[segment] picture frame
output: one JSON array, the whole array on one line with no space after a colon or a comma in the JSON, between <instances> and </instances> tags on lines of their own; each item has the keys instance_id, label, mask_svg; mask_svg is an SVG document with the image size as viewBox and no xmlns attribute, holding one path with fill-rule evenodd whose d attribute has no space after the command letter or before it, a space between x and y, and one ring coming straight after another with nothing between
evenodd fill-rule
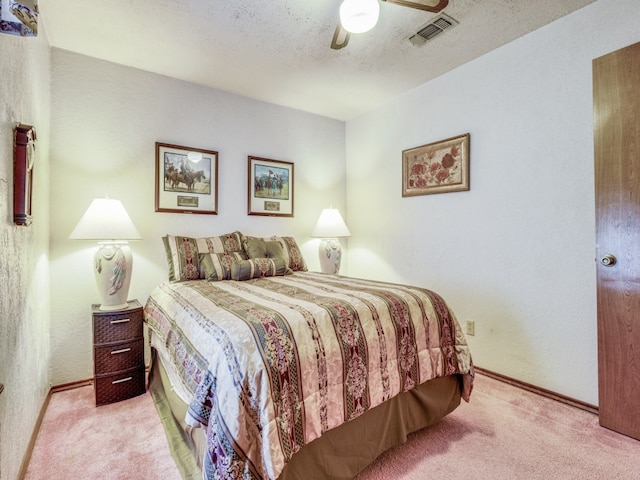
<instances>
[{"instance_id":1,"label":"picture frame","mask_svg":"<svg viewBox=\"0 0 640 480\"><path fill-rule=\"evenodd\" d=\"M436 142L405 150L402 153L402 197L461 191L466 191L470 189L469 169L470 161L469 157L470 133L461 135Z\"/></svg>"},{"instance_id":2,"label":"picture frame","mask_svg":"<svg viewBox=\"0 0 640 480\"><path fill-rule=\"evenodd\" d=\"M13 220L16 225L25 226L29 226L32 222L32 203L33 181L33 172L35 159L36 135L35 127L19 123L14 130L14 179L13 177L14 211Z\"/></svg>"},{"instance_id":3,"label":"picture frame","mask_svg":"<svg viewBox=\"0 0 640 480\"><path fill-rule=\"evenodd\" d=\"M248 156L248 215L294 217L294 163L253 156Z\"/></svg>"},{"instance_id":4,"label":"picture frame","mask_svg":"<svg viewBox=\"0 0 640 480\"><path fill-rule=\"evenodd\" d=\"M38 0L0 0L0 33L15 35L25 37L37 36L38 30L38 19L39 13Z\"/></svg>"},{"instance_id":5,"label":"picture frame","mask_svg":"<svg viewBox=\"0 0 640 480\"><path fill-rule=\"evenodd\" d=\"M218 193L218 152L214 151L165 143L156 142L156 161L155 212L161 212L217 215Z\"/></svg>"}]
</instances>

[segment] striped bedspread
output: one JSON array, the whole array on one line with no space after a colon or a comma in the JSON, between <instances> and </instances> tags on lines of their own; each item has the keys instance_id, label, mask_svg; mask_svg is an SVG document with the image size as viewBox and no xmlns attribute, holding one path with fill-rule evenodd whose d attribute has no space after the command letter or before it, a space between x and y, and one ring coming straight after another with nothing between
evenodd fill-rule
<instances>
[{"instance_id":1,"label":"striped bedspread","mask_svg":"<svg viewBox=\"0 0 640 480\"><path fill-rule=\"evenodd\" d=\"M439 295L426 289L309 272L297 272L292 275L263 278L240 282L231 281L209 282L202 280L162 284L153 291L145 307L145 319L151 331L152 346L175 367L174 388L190 406L187 420L191 425L206 427L208 451L203 469L206 478L254 478L275 479L295 452L328 430L350 420L399 393L435 377L463 373L463 398L468 401L473 378L471 357L464 337L454 315Z\"/></svg>"}]
</instances>

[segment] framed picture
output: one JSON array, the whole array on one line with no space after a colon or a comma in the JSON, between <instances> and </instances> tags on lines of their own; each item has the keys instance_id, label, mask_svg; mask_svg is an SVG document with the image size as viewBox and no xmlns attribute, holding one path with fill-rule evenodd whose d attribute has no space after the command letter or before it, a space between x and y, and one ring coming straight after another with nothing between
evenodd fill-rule
<instances>
[{"instance_id":1,"label":"framed picture","mask_svg":"<svg viewBox=\"0 0 640 480\"><path fill-rule=\"evenodd\" d=\"M218 188L218 152L201 149L156 142L156 185L155 212L191 213L196 214L217 214Z\"/></svg>"},{"instance_id":2,"label":"framed picture","mask_svg":"<svg viewBox=\"0 0 640 480\"><path fill-rule=\"evenodd\" d=\"M421 195L469 190L470 186L469 179L469 150L470 137L469 133L437 142L402 151L402 197Z\"/></svg>"},{"instance_id":3,"label":"framed picture","mask_svg":"<svg viewBox=\"0 0 640 480\"><path fill-rule=\"evenodd\" d=\"M38 32L38 4L37 0L0 0L0 33L4 33L22 36L36 36Z\"/></svg>"},{"instance_id":4,"label":"framed picture","mask_svg":"<svg viewBox=\"0 0 640 480\"><path fill-rule=\"evenodd\" d=\"M248 161L248 215L274 216L293 217L294 209L294 163L249 156Z\"/></svg>"},{"instance_id":5,"label":"framed picture","mask_svg":"<svg viewBox=\"0 0 640 480\"><path fill-rule=\"evenodd\" d=\"M14 130L14 180L13 184L14 188L14 222L16 225L27 226L32 223L32 201L33 179L33 171L35 156L36 133L34 127L23 124L18 124Z\"/></svg>"}]
</instances>

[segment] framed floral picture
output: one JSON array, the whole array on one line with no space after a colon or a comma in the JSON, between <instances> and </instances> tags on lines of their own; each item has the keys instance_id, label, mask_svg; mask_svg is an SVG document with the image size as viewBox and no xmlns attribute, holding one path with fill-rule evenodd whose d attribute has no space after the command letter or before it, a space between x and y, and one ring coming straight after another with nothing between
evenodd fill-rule
<instances>
[{"instance_id":1,"label":"framed floral picture","mask_svg":"<svg viewBox=\"0 0 640 480\"><path fill-rule=\"evenodd\" d=\"M294 197L294 163L257 157L248 156L248 215L293 217Z\"/></svg>"},{"instance_id":2,"label":"framed floral picture","mask_svg":"<svg viewBox=\"0 0 640 480\"><path fill-rule=\"evenodd\" d=\"M421 195L470 190L469 177L469 152L470 136L468 133L459 136L402 151L402 197Z\"/></svg>"},{"instance_id":3,"label":"framed floral picture","mask_svg":"<svg viewBox=\"0 0 640 480\"><path fill-rule=\"evenodd\" d=\"M196 148L188 147L156 142L156 182L155 211L160 212L206 214L217 214L218 186L218 152Z\"/></svg>"}]
</instances>

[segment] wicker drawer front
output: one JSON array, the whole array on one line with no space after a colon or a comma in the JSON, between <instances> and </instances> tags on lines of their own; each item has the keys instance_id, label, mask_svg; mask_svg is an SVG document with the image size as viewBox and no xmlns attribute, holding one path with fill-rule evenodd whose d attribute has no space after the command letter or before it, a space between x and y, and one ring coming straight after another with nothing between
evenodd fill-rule
<instances>
[{"instance_id":1,"label":"wicker drawer front","mask_svg":"<svg viewBox=\"0 0 640 480\"><path fill-rule=\"evenodd\" d=\"M140 367L129 370L112 375L100 376L95 376L95 398L97 406L116 402L136 396L145 393L145 371L144 367Z\"/></svg>"},{"instance_id":2,"label":"wicker drawer front","mask_svg":"<svg viewBox=\"0 0 640 480\"><path fill-rule=\"evenodd\" d=\"M144 364L144 344L143 339L139 339L132 342L98 346L94 346L94 366L96 375L112 373L137 367Z\"/></svg>"},{"instance_id":3,"label":"wicker drawer front","mask_svg":"<svg viewBox=\"0 0 640 480\"><path fill-rule=\"evenodd\" d=\"M129 311L114 313L112 314L101 312L99 314L94 312L94 344L110 343L134 339L142 336L142 325L143 317L141 308Z\"/></svg>"}]
</instances>

